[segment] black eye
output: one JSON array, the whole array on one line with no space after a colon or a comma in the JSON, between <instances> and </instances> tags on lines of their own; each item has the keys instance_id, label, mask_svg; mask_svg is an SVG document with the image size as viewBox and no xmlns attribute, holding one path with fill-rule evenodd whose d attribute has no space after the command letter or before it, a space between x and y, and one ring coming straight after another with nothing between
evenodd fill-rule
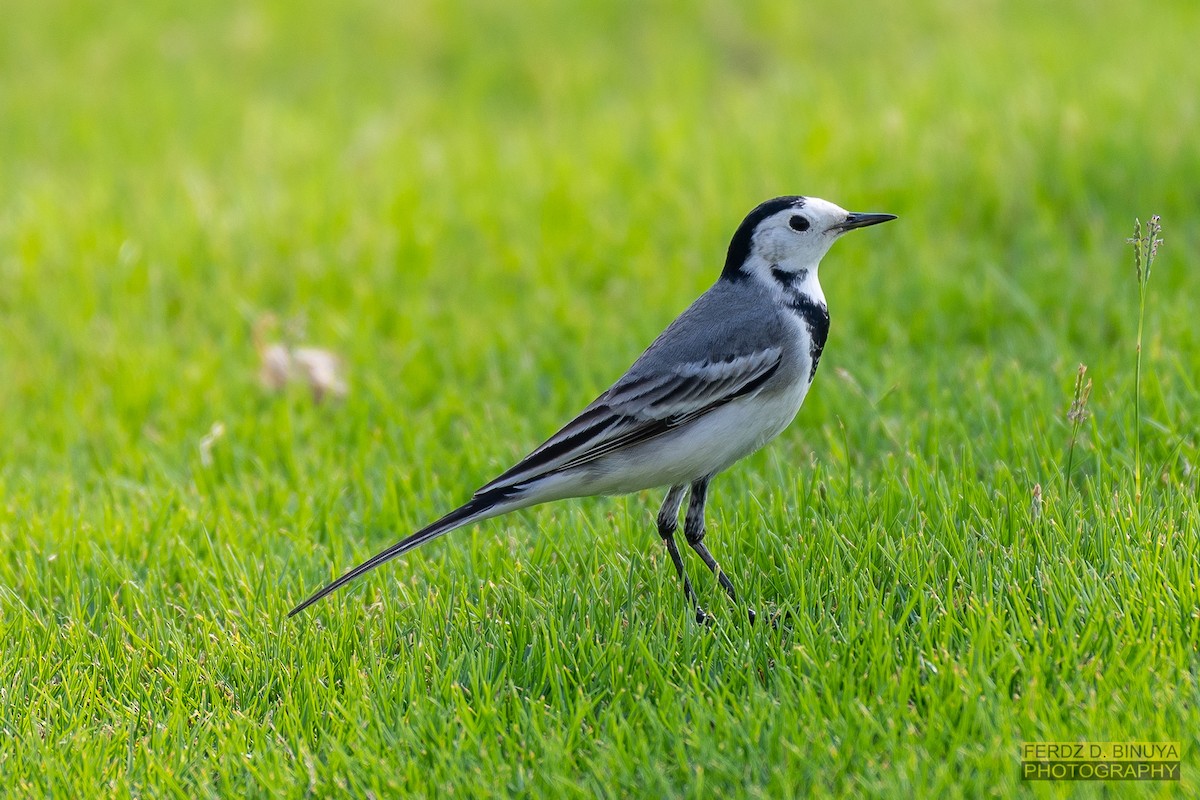
<instances>
[{"instance_id":1,"label":"black eye","mask_svg":"<svg viewBox=\"0 0 1200 800\"><path fill-rule=\"evenodd\" d=\"M789 221L790 228L800 232L807 231L810 227L810 222L806 217L799 215L791 217Z\"/></svg>"}]
</instances>

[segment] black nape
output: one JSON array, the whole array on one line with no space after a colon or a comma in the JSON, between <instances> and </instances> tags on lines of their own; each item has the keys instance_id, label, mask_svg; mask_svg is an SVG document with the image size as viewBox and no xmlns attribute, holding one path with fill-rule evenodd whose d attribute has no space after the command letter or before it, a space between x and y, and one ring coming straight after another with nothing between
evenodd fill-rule
<instances>
[{"instance_id":1,"label":"black nape","mask_svg":"<svg viewBox=\"0 0 1200 800\"><path fill-rule=\"evenodd\" d=\"M781 211L790 208L803 208L806 199L801 196L782 196L764 202L750 212L736 230L730 242L725 265L721 275L722 279L736 281L747 276L742 268L750 253L754 231L761 222Z\"/></svg>"}]
</instances>

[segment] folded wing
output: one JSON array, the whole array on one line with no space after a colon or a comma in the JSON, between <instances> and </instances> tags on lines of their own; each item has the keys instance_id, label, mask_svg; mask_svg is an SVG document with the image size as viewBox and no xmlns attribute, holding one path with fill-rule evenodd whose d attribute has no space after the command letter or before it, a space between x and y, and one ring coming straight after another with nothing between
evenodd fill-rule
<instances>
[{"instance_id":1,"label":"folded wing","mask_svg":"<svg viewBox=\"0 0 1200 800\"><path fill-rule=\"evenodd\" d=\"M738 398L757 392L780 367L782 352L779 348L769 348L716 361L702 361L682 364L668 372L630 372L557 433L513 467L479 490L476 496L504 489L518 490L524 485L554 472L581 466L611 453L648 441L687 424Z\"/></svg>"}]
</instances>

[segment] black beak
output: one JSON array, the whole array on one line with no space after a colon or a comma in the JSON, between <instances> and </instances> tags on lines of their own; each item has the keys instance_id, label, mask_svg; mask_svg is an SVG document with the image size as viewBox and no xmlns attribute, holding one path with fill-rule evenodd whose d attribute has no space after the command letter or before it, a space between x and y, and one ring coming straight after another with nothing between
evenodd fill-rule
<instances>
[{"instance_id":1,"label":"black beak","mask_svg":"<svg viewBox=\"0 0 1200 800\"><path fill-rule=\"evenodd\" d=\"M850 230L878 224L896 219L896 215L884 213L850 213L846 219L841 223L832 226L831 230L839 232L844 232Z\"/></svg>"}]
</instances>

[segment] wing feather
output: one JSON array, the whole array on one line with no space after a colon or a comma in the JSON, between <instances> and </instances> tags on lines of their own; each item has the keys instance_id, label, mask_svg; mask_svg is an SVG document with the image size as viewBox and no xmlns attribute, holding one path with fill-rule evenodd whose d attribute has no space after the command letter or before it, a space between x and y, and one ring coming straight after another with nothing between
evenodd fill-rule
<instances>
[{"instance_id":1,"label":"wing feather","mask_svg":"<svg viewBox=\"0 0 1200 800\"><path fill-rule=\"evenodd\" d=\"M586 408L576 418L514 466L478 491L477 495L503 487L515 487L554 472L580 466L614 452L649 440L694 421L733 400L757 391L778 370L783 353L778 347L720 360L685 363L671 372L651 374L628 374Z\"/></svg>"}]
</instances>

